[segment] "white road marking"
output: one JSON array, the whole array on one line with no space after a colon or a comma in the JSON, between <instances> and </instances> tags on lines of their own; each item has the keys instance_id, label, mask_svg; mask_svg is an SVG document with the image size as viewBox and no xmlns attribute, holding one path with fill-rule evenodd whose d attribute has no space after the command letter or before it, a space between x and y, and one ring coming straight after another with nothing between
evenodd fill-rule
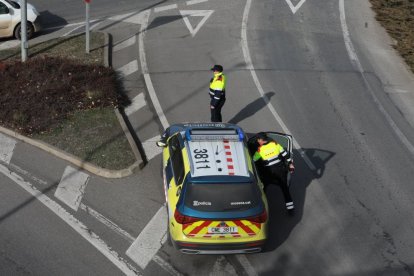
<instances>
[{"instance_id":1,"label":"white road marking","mask_svg":"<svg viewBox=\"0 0 414 276\"><path fill-rule=\"evenodd\" d=\"M62 35L62 37L68 36L69 35L73 32L84 27L85 27L85 23L83 22L84 23L76 24L71 24L72 27L73 26L78 26L74 28L67 32ZM91 23L93 23L98 21L101 19L97 19L93 20L88 21ZM70 26L71 25L66 25L65 27Z\"/></svg>"},{"instance_id":2,"label":"white road marking","mask_svg":"<svg viewBox=\"0 0 414 276\"><path fill-rule=\"evenodd\" d=\"M160 140L160 135L158 135L154 137L147 140L142 143L148 161L155 157L156 156L162 153L162 148L158 147L156 144L156 142Z\"/></svg>"},{"instance_id":3,"label":"white road marking","mask_svg":"<svg viewBox=\"0 0 414 276\"><path fill-rule=\"evenodd\" d=\"M134 60L126 64L121 67L116 69L116 70L122 77L126 77L129 75L134 73L138 71L138 61L136 60Z\"/></svg>"},{"instance_id":4,"label":"white road marking","mask_svg":"<svg viewBox=\"0 0 414 276\"><path fill-rule=\"evenodd\" d=\"M128 241L132 243L135 239L127 232L122 229L116 224L102 215L101 214L90 207L85 205L82 202L80 205L80 209L84 211L96 219L100 222L105 225Z\"/></svg>"},{"instance_id":5,"label":"white road marking","mask_svg":"<svg viewBox=\"0 0 414 276\"><path fill-rule=\"evenodd\" d=\"M254 82L259 92L273 116L281 127L284 133L291 133L290 131L284 123L279 115L271 103L268 97L266 96L253 66L249 50L247 40L247 24L249 11L251 6L252 0L247 0L243 16L241 32L241 41L243 53L247 68L250 72L252 76ZM315 167L308 157L306 155L301 156L312 171ZM301 149L301 147L295 138L292 138L296 149Z\"/></svg>"},{"instance_id":6,"label":"white road marking","mask_svg":"<svg viewBox=\"0 0 414 276\"><path fill-rule=\"evenodd\" d=\"M189 0L191 1L187 1L186 4L187 5L192 5L201 3L209 1L207 0Z\"/></svg>"},{"instance_id":7,"label":"white road marking","mask_svg":"<svg viewBox=\"0 0 414 276\"><path fill-rule=\"evenodd\" d=\"M45 186L49 183L48 182L41 179L33 175L29 172L14 164L10 163L9 166L9 167L28 178L29 178L37 183L42 185Z\"/></svg>"},{"instance_id":8,"label":"white road marking","mask_svg":"<svg viewBox=\"0 0 414 276\"><path fill-rule=\"evenodd\" d=\"M163 259L157 255L156 254L153 258L153 261L157 263L159 265L166 271L171 275L176 276L180 276L184 275L179 272L173 267Z\"/></svg>"},{"instance_id":9,"label":"white road marking","mask_svg":"<svg viewBox=\"0 0 414 276\"><path fill-rule=\"evenodd\" d=\"M116 224L101 214L90 207L85 205L81 203L80 208L80 209L84 211L88 214L92 216L99 221L124 238L128 241L132 243L134 242L135 238L132 237L129 233L122 229ZM181 276L182 274L180 273L175 269L167 262L159 256L157 255L156 255L151 259L155 262L171 275L176 276Z\"/></svg>"},{"instance_id":10,"label":"white road marking","mask_svg":"<svg viewBox=\"0 0 414 276\"><path fill-rule=\"evenodd\" d=\"M76 211L77 211L84 193L85 188L89 179L89 175L78 170L70 166L67 166L63 174L60 182L58 186L54 195L57 198L66 204L71 208Z\"/></svg>"},{"instance_id":11,"label":"white road marking","mask_svg":"<svg viewBox=\"0 0 414 276\"><path fill-rule=\"evenodd\" d=\"M7 136L0 133L0 161L4 162L7 164L9 164L13 155L13 154L17 141Z\"/></svg>"},{"instance_id":12,"label":"white road marking","mask_svg":"<svg viewBox=\"0 0 414 276\"><path fill-rule=\"evenodd\" d=\"M136 12L119 15L114 16L107 19L114 21L121 21L126 23L139 24L143 24L143 22L145 22L148 11L143 11L145 12L136 13Z\"/></svg>"},{"instance_id":13,"label":"white road marking","mask_svg":"<svg viewBox=\"0 0 414 276\"><path fill-rule=\"evenodd\" d=\"M145 19L142 24L138 35L139 47L139 54L142 71L147 88L153 105L156 111L158 117L164 129L168 128L169 124L159 102L158 98L156 94L149 74L147 65L146 61L146 57L144 43L144 39L146 31L148 25L148 21L150 13L148 10L143 16Z\"/></svg>"},{"instance_id":14,"label":"white road marking","mask_svg":"<svg viewBox=\"0 0 414 276\"><path fill-rule=\"evenodd\" d=\"M209 276L237 276L237 273L232 265L228 262L227 261L225 257L221 255L221 256L218 257L213 267L211 273L210 271Z\"/></svg>"},{"instance_id":15,"label":"white road marking","mask_svg":"<svg viewBox=\"0 0 414 276\"><path fill-rule=\"evenodd\" d=\"M292 11L293 14L295 14L305 2L307 0L301 0L296 6L292 4L291 0L286 0L287 3Z\"/></svg>"},{"instance_id":16,"label":"white road marking","mask_svg":"<svg viewBox=\"0 0 414 276\"><path fill-rule=\"evenodd\" d=\"M212 14L215 10L181 10L179 11L182 16L184 21L192 36L193 38L202 26ZM199 22L195 28L193 28L188 18L188 16L190 16L203 17L201 21Z\"/></svg>"},{"instance_id":17,"label":"white road marking","mask_svg":"<svg viewBox=\"0 0 414 276\"><path fill-rule=\"evenodd\" d=\"M130 105L126 108L125 109L125 113L128 117L129 116L137 111L146 105L145 97L144 93L141 93L135 97L134 98L132 101L131 105Z\"/></svg>"},{"instance_id":18,"label":"white road marking","mask_svg":"<svg viewBox=\"0 0 414 276\"><path fill-rule=\"evenodd\" d=\"M38 200L66 223L92 245L119 269L126 275L141 275L134 267L129 264L106 244L100 237L90 230L84 224L69 213L61 206L38 190L29 182L23 180L20 176L9 170L4 166L0 164L0 172L21 187Z\"/></svg>"},{"instance_id":19,"label":"white road marking","mask_svg":"<svg viewBox=\"0 0 414 276\"><path fill-rule=\"evenodd\" d=\"M13 48L18 46L19 44L20 46L20 41L18 40L11 40L0 44L0 50L3 50Z\"/></svg>"},{"instance_id":20,"label":"white road marking","mask_svg":"<svg viewBox=\"0 0 414 276\"><path fill-rule=\"evenodd\" d=\"M368 90L378 108L385 118L395 133L399 138L401 142L402 142L412 155L414 155L414 146L407 138L402 131L401 131L392 118L385 109L375 94L373 89L368 81L365 76L363 68L360 62L354 47L349 33L348 28L346 21L345 9L344 4L344 0L339 0L340 19L345 45L350 59L361 75Z\"/></svg>"},{"instance_id":21,"label":"white road marking","mask_svg":"<svg viewBox=\"0 0 414 276\"><path fill-rule=\"evenodd\" d=\"M144 270L145 268L161 247L163 239L166 235L167 227L167 214L166 207L163 205L151 220L142 231L137 238L129 248L126 252L126 255L132 259L136 263Z\"/></svg>"},{"instance_id":22,"label":"white road marking","mask_svg":"<svg viewBox=\"0 0 414 276\"><path fill-rule=\"evenodd\" d=\"M177 4L171 4L173 5L168 5L154 8L154 12L156 13L164 11L173 9L177 8Z\"/></svg>"},{"instance_id":23,"label":"white road marking","mask_svg":"<svg viewBox=\"0 0 414 276\"><path fill-rule=\"evenodd\" d=\"M135 35L121 42L115 44L113 48L113 52L116 52L128 47L129 47L135 44L136 42L136 37Z\"/></svg>"},{"instance_id":24,"label":"white road marking","mask_svg":"<svg viewBox=\"0 0 414 276\"><path fill-rule=\"evenodd\" d=\"M238 260L244 269L248 276L256 276L258 275L256 271L255 271L253 267L250 263L245 255L236 255L237 260Z\"/></svg>"}]
</instances>

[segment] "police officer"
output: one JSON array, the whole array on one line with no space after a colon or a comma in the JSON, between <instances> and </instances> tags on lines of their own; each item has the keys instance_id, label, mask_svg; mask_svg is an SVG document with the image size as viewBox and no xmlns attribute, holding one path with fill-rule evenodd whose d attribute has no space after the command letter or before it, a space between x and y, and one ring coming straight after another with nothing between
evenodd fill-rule
<instances>
[{"instance_id":1,"label":"police officer","mask_svg":"<svg viewBox=\"0 0 414 276\"><path fill-rule=\"evenodd\" d=\"M256 135L259 146L252 159L256 162L262 160L264 167L264 186L265 192L268 184L275 184L281 187L285 199L286 207L287 211L292 214L294 209L294 206L287 181L287 177L288 169L291 174L294 170L294 166L291 158L284 148L279 144L275 141L269 138L265 133L261 132Z\"/></svg>"},{"instance_id":2,"label":"police officer","mask_svg":"<svg viewBox=\"0 0 414 276\"><path fill-rule=\"evenodd\" d=\"M210 81L209 94L210 92L210 98L211 122L222 122L221 110L226 100L225 94L226 82L226 77L223 73L223 67L220 65L214 65L212 69L214 77Z\"/></svg>"}]
</instances>

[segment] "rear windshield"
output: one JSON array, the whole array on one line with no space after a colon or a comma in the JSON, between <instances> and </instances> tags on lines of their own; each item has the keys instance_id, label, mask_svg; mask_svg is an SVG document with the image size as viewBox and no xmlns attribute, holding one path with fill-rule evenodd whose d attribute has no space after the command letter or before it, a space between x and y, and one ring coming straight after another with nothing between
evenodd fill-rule
<instances>
[{"instance_id":1,"label":"rear windshield","mask_svg":"<svg viewBox=\"0 0 414 276\"><path fill-rule=\"evenodd\" d=\"M253 208L259 205L261 198L261 194L257 185L253 183L215 184L195 184L189 183L186 191L185 200L185 205L190 208L199 211L215 212L234 211L241 211Z\"/></svg>"}]
</instances>

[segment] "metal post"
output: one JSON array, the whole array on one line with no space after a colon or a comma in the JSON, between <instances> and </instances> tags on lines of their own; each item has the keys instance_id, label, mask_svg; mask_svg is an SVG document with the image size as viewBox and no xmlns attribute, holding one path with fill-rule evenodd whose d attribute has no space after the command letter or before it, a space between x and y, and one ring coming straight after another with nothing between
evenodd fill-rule
<instances>
[{"instance_id":1,"label":"metal post","mask_svg":"<svg viewBox=\"0 0 414 276\"><path fill-rule=\"evenodd\" d=\"M22 0L21 3L21 54L22 62L24 62L27 60L28 54L28 50L27 52L28 47L27 36L27 0Z\"/></svg>"},{"instance_id":2,"label":"metal post","mask_svg":"<svg viewBox=\"0 0 414 276\"><path fill-rule=\"evenodd\" d=\"M85 26L86 30L86 53L89 54L90 50L90 38L89 21L89 1L85 1L86 7L86 22Z\"/></svg>"}]
</instances>

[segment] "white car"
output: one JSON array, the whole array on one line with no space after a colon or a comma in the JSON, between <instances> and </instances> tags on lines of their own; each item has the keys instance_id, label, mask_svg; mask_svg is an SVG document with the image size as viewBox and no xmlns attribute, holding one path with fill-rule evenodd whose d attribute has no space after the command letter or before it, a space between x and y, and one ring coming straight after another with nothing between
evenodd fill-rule
<instances>
[{"instance_id":1,"label":"white car","mask_svg":"<svg viewBox=\"0 0 414 276\"><path fill-rule=\"evenodd\" d=\"M21 34L21 8L20 1L4 0L0 0L0 38L5 37L15 37L20 40ZM31 38L35 32L38 32L41 28L39 21L39 14L33 5L27 3L27 37Z\"/></svg>"}]
</instances>

